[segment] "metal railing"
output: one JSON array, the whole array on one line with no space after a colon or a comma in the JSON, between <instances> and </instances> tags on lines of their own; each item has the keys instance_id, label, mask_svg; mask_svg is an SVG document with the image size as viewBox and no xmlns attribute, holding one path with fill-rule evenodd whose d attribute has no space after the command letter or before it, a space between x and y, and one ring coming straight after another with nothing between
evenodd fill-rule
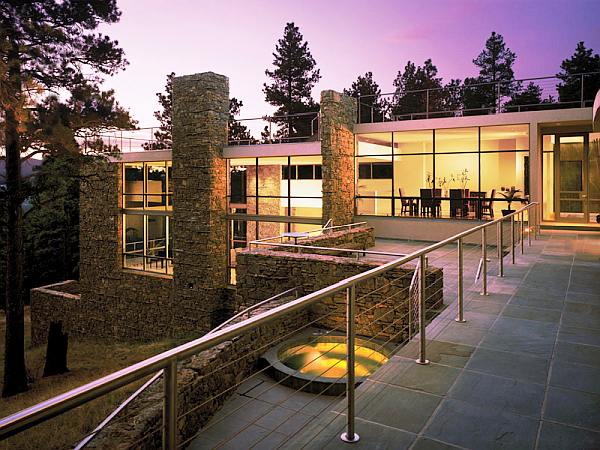
<instances>
[{"instance_id":1,"label":"metal railing","mask_svg":"<svg viewBox=\"0 0 600 450\"><path fill-rule=\"evenodd\" d=\"M599 77L600 71L562 76L528 78L519 80L479 83L390 93L374 95L358 95L358 123L372 123L385 121L408 120L469 115L488 114L566 108L593 107L595 91L591 98L586 98L585 93L591 77ZM514 99L527 90L526 82L537 83L542 92L549 95L539 103L525 103ZM572 78L579 87L578 92L573 93L576 99L557 101L554 96L557 95L558 86L568 78ZM463 98L470 95L482 97L473 101L483 103L486 106L468 107L469 100ZM516 97L514 98L506 94L509 90ZM596 90L600 89L597 85Z\"/></svg>"},{"instance_id":2,"label":"metal railing","mask_svg":"<svg viewBox=\"0 0 600 450\"><path fill-rule=\"evenodd\" d=\"M367 225L367 222L360 222L342 225L334 226L331 224L333 223L330 218L323 227L312 230L306 231L304 238L308 238L312 236L312 235L317 236L323 234L327 234L333 232L333 230L344 229L350 230L353 228L359 227ZM279 235L265 238L257 240L250 241L248 244L248 249L251 250L253 245L257 246L260 245L269 245L269 241L276 241L282 244L286 238L289 239L289 237L284 234ZM276 242L270 242L273 244Z\"/></svg>"},{"instance_id":3,"label":"metal railing","mask_svg":"<svg viewBox=\"0 0 600 450\"><path fill-rule=\"evenodd\" d=\"M480 232L482 241L481 258L483 268L481 272L482 286L481 295L487 295L487 230L497 226L497 241L499 260L499 276L504 276L504 224L510 224L510 250L514 264L517 243L521 243L521 252L524 252L525 234L530 246L532 234L536 238L540 231L540 209L538 203L532 203L509 215L481 225L387 263L346 279L327 287L222 329L92 382L0 420L0 440L8 437L140 379L164 369L163 392L163 415L162 436L163 448L177 449L177 409L178 401L177 378L177 366L178 362L249 332L259 327L338 294L345 294L347 310L346 317L346 330L348 367L353 368L355 357L353 344L355 337L357 286L387 274L394 269L411 262L418 262L417 276L405 284L418 284L419 308L419 333L420 347L417 363L426 365L426 310L425 303L426 289L433 289L425 283L428 269L426 258L444 247L456 242L458 250L458 262L456 269L458 279L457 290L458 323L464 321L463 266L463 252L466 239ZM346 379L347 425L342 439L351 442L358 440L354 422L355 396L354 370L349 370ZM527 225L525 229L525 213Z\"/></svg>"},{"instance_id":4,"label":"metal railing","mask_svg":"<svg viewBox=\"0 0 600 450\"><path fill-rule=\"evenodd\" d=\"M256 139L251 135L246 138L240 138L228 139L228 145L250 145L280 143L289 143L306 141L313 137L320 141L320 129L319 125L320 111L311 112L282 115L265 116L261 117L240 119L232 119L229 124L236 123L246 127L245 123L259 123L258 127L265 127L261 131L261 139ZM290 132L290 128L300 128ZM246 130L249 134L251 130Z\"/></svg>"}]
</instances>

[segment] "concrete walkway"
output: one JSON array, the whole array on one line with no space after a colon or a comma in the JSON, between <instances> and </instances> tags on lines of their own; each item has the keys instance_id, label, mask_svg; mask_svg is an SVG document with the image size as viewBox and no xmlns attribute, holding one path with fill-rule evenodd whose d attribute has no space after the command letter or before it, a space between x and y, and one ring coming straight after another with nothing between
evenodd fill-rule
<instances>
[{"instance_id":1,"label":"concrete walkway","mask_svg":"<svg viewBox=\"0 0 600 450\"><path fill-rule=\"evenodd\" d=\"M382 448L405 449L495 448L524 449L600 449L600 233L546 232L516 257L516 265L506 256L505 277L499 279L497 266L488 267L488 296L479 296L479 290L465 293L465 323L456 323L456 300L445 294L451 304L427 327L427 365L415 364L420 344L418 338L405 347L357 389L356 428L361 440L351 445L339 440L346 423L345 402L324 396L315 397L274 384L265 376L258 376L245 382L219 414L223 420L196 439L189 448L250 448L365 449ZM379 250L408 253L425 244L387 240L376 242ZM445 268L445 290L453 290L452 268ZM438 252L436 265L456 259L454 254ZM479 254L467 252L467 258L479 259Z\"/></svg>"}]
</instances>

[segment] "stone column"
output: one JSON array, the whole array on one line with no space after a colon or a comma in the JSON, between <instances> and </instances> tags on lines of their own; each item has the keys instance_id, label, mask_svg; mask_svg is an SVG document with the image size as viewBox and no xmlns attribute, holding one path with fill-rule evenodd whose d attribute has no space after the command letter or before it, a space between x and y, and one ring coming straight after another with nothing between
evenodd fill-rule
<instances>
[{"instance_id":1,"label":"stone column","mask_svg":"<svg viewBox=\"0 0 600 450\"><path fill-rule=\"evenodd\" d=\"M356 99L347 96L334 91L329 90L321 92L321 117L320 122L323 183L323 203L322 220L324 225L331 218L335 225L352 223L354 218L354 187L355 177L354 150L355 149L353 127L356 121L357 107Z\"/></svg>"},{"instance_id":2,"label":"stone column","mask_svg":"<svg viewBox=\"0 0 600 450\"><path fill-rule=\"evenodd\" d=\"M196 330L209 330L212 318L222 306L223 290L227 282L227 232L226 209L227 180L226 161L223 157L223 147L227 142L227 126L229 111L229 86L227 77L209 72L173 78L172 154L173 170L173 218L172 223L174 248L174 329L175 333Z\"/></svg>"}]
</instances>

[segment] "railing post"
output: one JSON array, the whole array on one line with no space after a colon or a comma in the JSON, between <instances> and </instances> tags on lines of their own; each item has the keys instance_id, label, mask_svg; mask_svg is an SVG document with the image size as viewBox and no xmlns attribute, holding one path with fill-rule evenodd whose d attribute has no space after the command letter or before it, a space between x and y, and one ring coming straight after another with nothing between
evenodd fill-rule
<instances>
[{"instance_id":1,"label":"railing post","mask_svg":"<svg viewBox=\"0 0 600 450\"><path fill-rule=\"evenodd\" d=\"M463 239L461 236L458 240L458 317L454 319L457 322L462 323L466 321L464 318L463 303Z\"/></svg>"},{"instance_id":2,"label":"railing post","mask_svg":"<svg viewBox=\"0 0 600 450\"><path fill-rule=\"evenodd\" d=\"M347 431L343 433L340 437L343 441L352 443L357 442L360 438L358 434L354 432L355 408L355 319L355 286L353 283L347 290L347 378Z\"/></svg>"},{"instance_id":3,"label":"railing post","mask_svg":"<svg viewBox=\"0 0 600 450\"><path fill-rule=\"evenodd\" d=\"M271 117L268 118L269 122L269 144L273 143L272 142L272 124Z\"/></svg>"},{"instance_id":4,"label":"railing post","mask_svg":"<svg viewBox=\"0 0 600 450\"><path fill-rule=\"evenodd\" d=\"M426 284L425 280L426 268L426 260L425 255L420 255L420 266L419 281L420 285L419 318L420 349L420 358L416 360L416 363L421 364L429 364L429 362L426 358L426 345L425 328L426 324L425 291Z\"/></svg>"},{"instance_id":5,"label":"railing post","mask_svg":"<svg viewBox=\"0 0 600 450\"><path fill-rule=\"evenodd\" d=\"M515 232L514 215L511 215L511 248L512 260L512 264L515 264Z\"/></svg>"},{"instance_id":6,"label":"railing post","mask_svg":"<svg viewBox=\"0 0 600 450\"><path fill-rule=\"evenodd\" d=\"M581 102L581 108L583 108L585 107L584 102L584 75L582 72L581 77L581 96L580 94Z\"/></svg>"},{"instance_id":7,"label":"railing post","mask_svg":"<svg viewBox=\"0 0 600 450\"><path fill-rule=\"evenodd\" d=\"M503 220L500 220L497 225L497 242L499 262L499 272L498 276L500 277L504 277L503 262L503 228L502 226Z\"/></svg>"},{"instance_id":8,"label":"railing post","mask_svg":"<svg viewBox=\"0 0 600 450\"><path fill-rule=\"evenodd\" d=\"M358 105L358 114L357 123L360 124L361 122L361 95L359 92L358 95L357 99Z\"/></svg>"},{"instance_id":9,"label":"railing post","mask_svg":"<svg viewBox=\"0 0 600 450\"><path fill-rule=\"evenodd\" d=\"M429 92L430 92L428 88L426 91L426 118L429 118L429 101L430 97Z\"/></svg>"},{"instance_id":10,"label":"railing post","mask_svg":"<svg viewBox=\"0 0 600 450\"><path fill-rule=\"evenodd\" d=\"M500 111L501 98L500 91L500 83L498 83L497 86L497 97L498 101L497 105L497 112L499 115Z\"/></svg>"},{"instance_id":11,"label":"railing post","mask_svg":"<svg viewBox=\"0 0 600 450\"><path fill-rule=\"evenodd\" d=\"M538 202L538 204L536 207L536 212L535 219L537 234L539 237L541 234L541 218L540 205Z\"/></svg>"},{"instance_id":12,"label":"railing post","mask_svg":"<svg viewBox=\"0 0 600 450\"><path fill-rule=\"evenodd\" d=\"M483 277L482 282L482 286L483 290L480 294L485 296L489 295L487 291L487 227L482 228L482 273Z\"/></svg>"},{"instance_id":13,"label":"railing post","mask_svg":"<svg viewBox=\"0 0 600 450\"><path fill-rule=\"evenodd\" d=\"M530 208L527 210L528 214L527 226L528 234L528 245L531 246L531 234L532 230L531 223L531 213L532 209Z\"/></svg>"},{"instance_id":14,"label":"railing post","mask_svg":"<svg viewBox=\"0 0 600 450\"><path fill-rule=\"evenodd\" d=\"M523 211L521 212L520 229L521 249L521 254L524 254L524 213Z\"/></svg>"},{"instance_id":15,"label":"railing post","mask_svg":"<svg viewBox=\"0 0 600 450\"><path fill-rule=\"evenodd\" d=\"M163 401L163 433L162 446L163 450L175 450L177 447L177 361L172 359L164 370L163 377L164 400Z\"/></svg>"}]
</instances>

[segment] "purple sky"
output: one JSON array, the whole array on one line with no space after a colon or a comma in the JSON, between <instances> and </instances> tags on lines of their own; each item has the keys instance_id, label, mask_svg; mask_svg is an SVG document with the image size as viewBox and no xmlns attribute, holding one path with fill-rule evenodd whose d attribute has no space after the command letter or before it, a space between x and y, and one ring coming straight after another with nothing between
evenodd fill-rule
<instances>
[{"instance_id":1,"label":"purple sky","mask_svg":"<svg viewBox=\"0 0 600 450\"><path fill-rule=\"evenodd\" d=\"M127 69L106 81L105 88L115 88L118 102L130 109L142 128L158 124L152 113L160 108L155 93L164 91L166 75L174 70L178 76L209 71L229 76L230 95L242 100L241 118L259 117L273 112L275 108L265 103L262 88L267 79L265 69L272 69L273 53L287 22L296 22L323 76L312 93L318 102L321 90L332 89L341 91L369 70L384 93L393 91L392 81L408 60L420 65L430 57L444 82L479 74L472 61L482 50L492 31L502 34L506 44L518 56L514 65L516 78L552 76L558 72L561 61L572 55L579 40L600 53L600 0L317 0L221 0L215 1L165 0L117 0L122 13L120 24L100 28L102 32L119 41L130 63Z\"/></svg>"}]
</instances>

